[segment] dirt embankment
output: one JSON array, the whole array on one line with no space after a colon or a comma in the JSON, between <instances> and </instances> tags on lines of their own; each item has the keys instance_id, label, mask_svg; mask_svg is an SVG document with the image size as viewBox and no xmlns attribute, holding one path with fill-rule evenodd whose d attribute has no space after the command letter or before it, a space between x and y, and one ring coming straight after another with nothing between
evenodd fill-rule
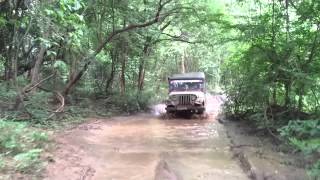
<instances>
[{"instance_id":1,"label":"dirt embankment","mask_svg":"<svg viewBox=\"0 0 320 180\"><path fill-rule=\"evenodd\" d=\"M304 167L303 161L301 156L296 155L282 152L280 145L275 143L271 138L267 136L257 135L255 129L249 126L246 122L242 122L222 121L226 129L227 135L230 140L230 149L238 160L242 168L247 175L250 179L257 180L306 180L310 178L307 175L306 170L302 167Z\"/></svg>"}]
</instances>

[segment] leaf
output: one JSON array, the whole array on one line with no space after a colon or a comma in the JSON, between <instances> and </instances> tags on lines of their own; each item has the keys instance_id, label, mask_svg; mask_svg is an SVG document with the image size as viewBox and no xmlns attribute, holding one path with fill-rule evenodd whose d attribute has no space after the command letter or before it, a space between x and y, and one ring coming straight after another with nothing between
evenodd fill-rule
<instances>
[{"instance_id":1,"label":"leaf","mask_svg":"<svg viewBox=\"0 0 320 180\"><path fill-rule=\"evenodd\" d=\"M5 26L7 22L4 17L0 16L0 27L1 27Z\"/></svg>"}]
</instances>

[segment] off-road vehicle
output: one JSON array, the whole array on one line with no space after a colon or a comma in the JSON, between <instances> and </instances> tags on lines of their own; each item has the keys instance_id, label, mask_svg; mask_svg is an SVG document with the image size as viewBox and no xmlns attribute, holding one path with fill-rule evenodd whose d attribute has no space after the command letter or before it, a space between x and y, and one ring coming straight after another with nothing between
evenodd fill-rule
<instances>
[{"instance_id":1,"label":"off-road vehicle","mask_svg":"<svg viewBox=\"0 0 320 180\"><path fill-rule=\"evenodd\" d=\"M200 72L194 72L190 73L176 74L168 78L169 86L169 97L166 101L166 109L167 113L187 112L192 113L203 114L205 110L206 101L205 78L204 73Z\"/></svg>"}]
</instances>

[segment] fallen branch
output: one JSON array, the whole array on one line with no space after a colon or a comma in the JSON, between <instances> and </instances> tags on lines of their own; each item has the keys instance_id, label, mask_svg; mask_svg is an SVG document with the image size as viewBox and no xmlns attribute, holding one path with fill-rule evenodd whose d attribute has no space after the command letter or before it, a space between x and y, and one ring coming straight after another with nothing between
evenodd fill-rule
<instances>
[{"instance_id":1,"label":"fallen branch","mask_svg":"<svg viewBox=\"0 0 320 180\"><path fill-rule=\"evenodd\" d=\"M34 84L29 85L25 88L24 88L23 92L24 90L24 93L28 93L32 91L32 90L36 88L44 82L48 80L54 76L55 76L56 73L54 73L49 76L39 81L33 85Z\"/></svg>"},{"instance_id":2,"label":"fallen branch","mask_svg":"<svg viewBox=\"0 0 320 180\"><path fill-rule=\"evenodd\" d=\"M58 92L54 92L57 98L57 100L59 100L61 105L46 119L50 119L52 118L58 113L59 113L63 112L65 104L65 100L63 95L62 94Z\"/></svg>"},{"instance_id":3,"label":"fallen branch","mask_svg":"<svg viewBox=\"0 0 320 180\"><path fill-rule=\"evenodd\" d=\"M18 110L21 104L22 104L23 110L24 108L26 112L27 111L24 106L24 99L29 95L27 94L33 90L33 89L38 87L39 86L44 82L48 80L53 77L56 73L53 73L53 74L41 80L34 84L30 84L21 89L17 86L16 87L17 91L17 95L15 105L13 107L14 110Z\"/></svg>"}]
</instances>

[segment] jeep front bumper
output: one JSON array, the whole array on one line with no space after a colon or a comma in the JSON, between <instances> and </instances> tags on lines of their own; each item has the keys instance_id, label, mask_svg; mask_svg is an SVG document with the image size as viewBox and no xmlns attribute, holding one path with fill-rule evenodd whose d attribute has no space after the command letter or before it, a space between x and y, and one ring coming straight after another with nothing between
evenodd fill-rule
<instances>
[{"instance_id":1,"label":"jeep front bumper","mask_svg":"<svg viewBox=\"0 0 320 180\"><path fill-rule=\"evenodd\" d=\"M199 106L189 105L181 106L177 105L179 106L168 106L166 107L166 111L170 113L173 112L184 111L188 111L198 113L196 112L201 112L205 111L205 107L201 105Z\"/></svg>"}]
</instances>

